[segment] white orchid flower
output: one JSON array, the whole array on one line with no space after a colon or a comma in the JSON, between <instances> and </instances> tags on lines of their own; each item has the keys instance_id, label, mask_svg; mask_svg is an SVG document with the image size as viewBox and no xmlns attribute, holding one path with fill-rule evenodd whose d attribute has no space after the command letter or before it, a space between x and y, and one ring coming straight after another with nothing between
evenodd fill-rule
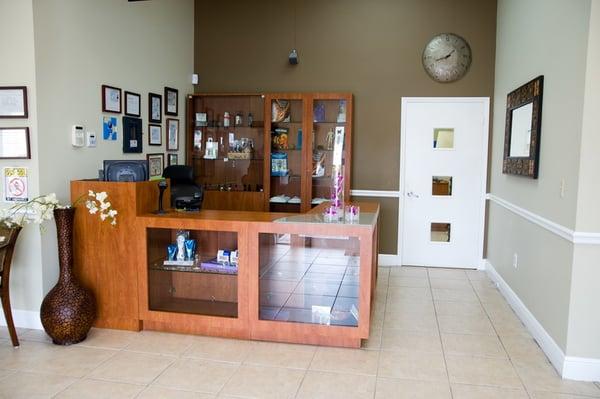
<instances>
[{"instance_id":1,"label":"white orchid flower","mask_svg":"<svg viewBox=\"0 0 600 399\"><path fill-rule=\"evenodd\" d=\"M113 225L113 226L117 224L116 219L114 219L111 221L111 225Z\"/></svg>"},{"instance_id":2,"label":"white orchid flower","mask_svg":"<svg viewBox=\"0 0 600 399\"><path fill-rule=\"evenodd\" d=\"M110 211L109 209L108 215L113 218L119 213L116 210L112 209Z\"/></svg>"},{"instance_id":3,"label":"white orchid flower","mask_svg":"<svg viewBox=\"0 0 600 399\"><path fill-rule=\"evenodd\" d=\"M105 213L100 213L100 219L103 221L109 216Z\"/></svg>"},{"instance_id":4,"label":"white orchid flower","mask_svg":"<svg viewBox=\"0 0 600 399\"><path fill-rule=\"evenodd\" d=\"M102 210L106 210L111 207L111 203L109 202L103 202L105 203L101 203L100 208Z\"/></svg>"},{"instance_id":5,"label":"white orchid flower","mask_svg":"<svg viewBox=\"0 0 600 399\"><path fill-rule=\"evenodd\" d=\"M99 192L98 194L97 192L95 196L96 200L97 200L101 202L105 202L104 201L108 196L106 192Z\"/></svg>"},{"instance_id":6,"label":"white orchid flower","mask_svg":"<svg viewBox=\"0 0 600 399\"><path fill-rule=\"evenodd\" d=\"M95 197L95 195L94 191L90 190L88 190L88 196L93 197Z\"/></svg>"}]
</instances>

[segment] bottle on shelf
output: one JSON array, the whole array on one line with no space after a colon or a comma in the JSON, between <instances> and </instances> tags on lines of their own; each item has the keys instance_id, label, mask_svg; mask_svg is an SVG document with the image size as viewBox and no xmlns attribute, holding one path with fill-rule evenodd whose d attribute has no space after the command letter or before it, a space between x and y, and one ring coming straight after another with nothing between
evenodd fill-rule
<instances>
[{"instance_id":1,"label":"bottle on shelf","mask_svg":"<svg viewBox=\"0 0 600 399\"><path fill-rule=\"evenodd\" d=\"M229 127L230 125L231 120L231 116L230 116L229 112L224 112L223 117L223 127Z\"/></svg>"}]
</instances>

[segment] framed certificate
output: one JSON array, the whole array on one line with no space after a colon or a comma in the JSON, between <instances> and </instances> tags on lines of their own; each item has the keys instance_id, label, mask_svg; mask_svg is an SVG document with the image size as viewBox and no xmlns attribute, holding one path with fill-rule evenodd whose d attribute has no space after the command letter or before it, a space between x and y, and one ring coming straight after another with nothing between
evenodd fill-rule
<instances>
[{"instance_id":1,"label":"framed certificate","mask_svg":"<svg viewBox=\"0 0 600 399\"><path fill-rule=\"evenodd\" d=\"M121 113L121 89L112 86L102 85L102 112Z\"/></svg>"},{"instance_id":2,"label":"framed certificate","mask_svg":"<svg viewBox=\"0 0 600 399\"><path fill-rule=\"evenodd\" d=\"M0 118L28 118L27 92L27 88L24 86L9 86L5 87L0 87Z\"/></svg>"}]
</instances>

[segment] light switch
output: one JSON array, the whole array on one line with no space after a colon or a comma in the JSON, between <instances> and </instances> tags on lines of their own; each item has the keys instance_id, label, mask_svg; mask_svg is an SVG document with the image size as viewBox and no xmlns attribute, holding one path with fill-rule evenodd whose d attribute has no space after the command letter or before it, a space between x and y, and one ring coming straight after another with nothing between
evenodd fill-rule
<instances>
[{"instance_id":1,"label":"light switch","mask_svg":"<svg viewBox=\"0 0 600 399\"><path fill-rule=\"evenodd\" d=\"M86 135L86 146L89 147L96 147L97 143L97 139L96 134L95 132L87 132Z\"/></svg>"}]
</instances>

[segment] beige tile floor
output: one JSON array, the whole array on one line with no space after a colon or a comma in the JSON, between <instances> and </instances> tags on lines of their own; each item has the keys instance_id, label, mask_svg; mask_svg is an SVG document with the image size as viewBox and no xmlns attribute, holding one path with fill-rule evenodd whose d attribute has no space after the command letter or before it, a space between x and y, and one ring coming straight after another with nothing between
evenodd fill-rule
<instances>
[{"instance_id":1,"label":"beige tile floor","mask_svg":"<svg viewBox=\"0 0 600 399\"><path fill-rule=\"evenodd\" d=\"M244 341L151 332L136 333L94 328L85 342L71 347L60 347L51 344L43 332L36 330L19 330L22 346L18 350L11 347L6 329L0 329L0 398L291 398L314 399L453 398L457 399L488 398L581 399L600 396L600 388L596 384L561 380L538 347L493 285L481 271L404 268L381 268L372 321L371 338L358 350Z\"/></svg>"}]
</instances>

